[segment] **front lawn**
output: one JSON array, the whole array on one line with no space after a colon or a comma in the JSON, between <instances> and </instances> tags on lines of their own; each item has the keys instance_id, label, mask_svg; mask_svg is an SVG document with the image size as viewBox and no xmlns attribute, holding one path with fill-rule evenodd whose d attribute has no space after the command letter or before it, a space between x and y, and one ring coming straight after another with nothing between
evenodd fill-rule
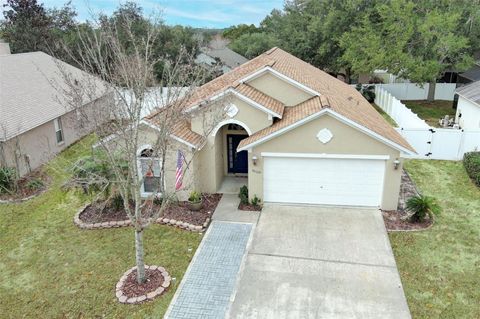
<instances>
[{"instance_id":1,"label":"front lawn","mask_svg":"<svg viewBox=\"0 0 480 319\"><path fill-rule=\"evenodd\" d=\"M452 108L453 101L438 100L430 102L425 100L414 100L410 101L401 101L422 119L426 121L428 125L435 127L439 127L439 119L447 115L454 118L456 113L456 110Z\"/></svg>"},{"instance_id":2,"label":"front lawn","mask_svg":"<svg viewBox=\"0 0 480 319\"><path fill-rule=\"evenodd\" d=\"M410 309L414 318L480 318L480 191L468 177L461 162L425 160L411 160L406 162L406 169L424 194L436 197L443 210L442 214L436 218L436 223L430 230L412 233L391 233L390 238Z\"/></svg>"},{"instance_id":3,"label":"front lawn","mask_svg":"<svg viewBox=\"0 0 480 319\"><path fill-rule=\"evenodd\" d=\"M162 317L202 237L198 234L166 226L152 225L145 233L145 252L146 263L164 266L172 277L176 278L168 293L151 302L140 305L123 305L118 303L115 294L115 285L124 272L135 264L134 249L134 234L132 228L125 228L98 230L82 230L73 225L73 215L89 199L69 192L65 193L59 189L66 177L65 169L75 159L82 155L87 154L93 138L86 138L60 155L48 165L47 171L53 178L53 185L49 191L32 200L21 204L0 205L0 317L7 318L128 318Z\"/></svg>"}]
</instances>

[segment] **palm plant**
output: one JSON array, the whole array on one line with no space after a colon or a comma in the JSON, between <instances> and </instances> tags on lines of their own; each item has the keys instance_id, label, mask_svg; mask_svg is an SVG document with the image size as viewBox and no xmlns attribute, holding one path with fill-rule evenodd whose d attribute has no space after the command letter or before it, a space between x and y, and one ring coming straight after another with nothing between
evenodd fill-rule
<instances>
[{"instance_id":1,"label":"palm plant","mask_svg":"<svg viewBox=\"0 0 480 319\"><path fill-rule=\"evenodd\" d=\"M437 202L435 198L423 195L419 195L409 198L406 204L407 210L413 213L410 219L412 222L419 223L424 221L427 216L433 220L434 214L439 214L441 209Z\"/></svg>"}]
</instances>

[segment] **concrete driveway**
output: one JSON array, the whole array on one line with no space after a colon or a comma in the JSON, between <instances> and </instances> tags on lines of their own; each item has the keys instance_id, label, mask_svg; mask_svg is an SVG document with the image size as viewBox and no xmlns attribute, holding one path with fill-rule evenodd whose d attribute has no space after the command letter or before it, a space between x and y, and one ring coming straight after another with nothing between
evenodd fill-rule
<instances>
[{"instance_id":1,"label":"concrete driveway","mask_svg":"<svg viewBox=\"0 0 480 319\"><path fill-rule=\"evenodd\" d=\"M266 205L261 215L255 231L254 238L246 259L228 316L234 318L411 318L381 214L377 209Z\"/></svg>"}]
</instances>

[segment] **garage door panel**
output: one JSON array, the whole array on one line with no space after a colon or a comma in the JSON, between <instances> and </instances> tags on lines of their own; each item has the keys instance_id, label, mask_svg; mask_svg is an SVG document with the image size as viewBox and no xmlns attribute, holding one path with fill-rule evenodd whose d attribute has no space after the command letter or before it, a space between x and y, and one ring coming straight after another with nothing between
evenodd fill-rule
<instances>
[{"instance_id":1,"label":"garage door panel","mask_svg":"<svg viewBox=\"0 0 480 319\"><path fill-rule=\"evenodd\" d=\"M381 160L317 158L298 158L266 157L264 163L264 200L268 202L302 203L313 204L349 205L368 206L379 206L383 189L383 182L385 167L385 161Z\"/></svg>"}]
</instances>

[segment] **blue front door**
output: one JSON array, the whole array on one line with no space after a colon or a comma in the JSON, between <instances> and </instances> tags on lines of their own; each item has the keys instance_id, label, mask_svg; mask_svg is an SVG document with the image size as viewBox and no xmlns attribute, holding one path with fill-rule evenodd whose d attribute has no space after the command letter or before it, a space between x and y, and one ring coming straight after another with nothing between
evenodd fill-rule
<instances>
[{"instance_id":1,"label":"blue front door","mask_svg":"<svg viewBox=\"0 0 480 319\"><path fill-rule=\"evenodd\" d=\"M248 173L248 155L247 151L236 152L236 150L241 140L242 140L248 137L248 135L232 135L228 134L227 139L228 173Z\"/></svg>"}]
</instances>

